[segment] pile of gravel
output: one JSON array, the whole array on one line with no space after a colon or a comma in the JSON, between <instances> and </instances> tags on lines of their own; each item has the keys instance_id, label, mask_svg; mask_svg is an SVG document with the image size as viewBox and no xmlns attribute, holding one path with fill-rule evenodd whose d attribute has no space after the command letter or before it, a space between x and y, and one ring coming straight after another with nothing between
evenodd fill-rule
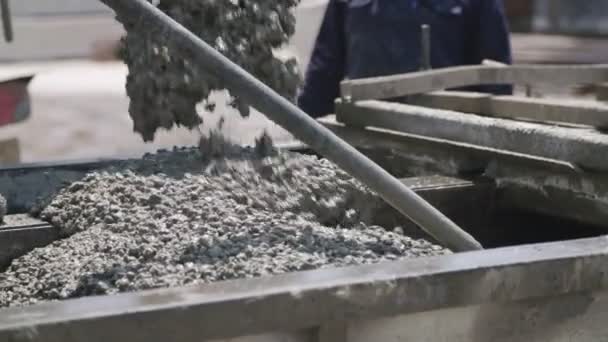
<instances>
[{"instance_id":1,"label":"pile of gravel","mask_svg":"<svg viewBox=\"0 0 608 342\"><path fill-rule=\"evenodd\" d=\"M300 81L297 63L294 58L278 58L273 52L286 44L295 31L295 18L293 12L300 0L241 0L237 1L181 0L159 0L158 8L183 25L224 55L285 97L293 100ZM162 32L152 31L145 26L138 26L139 17L131 14L117 17L123 23L127 32L122 44L121 57L128 66L127 92L130 98L130 114L134 122L134 130L142 135L145 141L151 141L159 128L168 129L176 125L194 128L200 126L201 120L196 111L196 105L202 102L210 112L216 107L209 97L212 92L226 88L217 75L213 75L213 70L203 70L171 43L172 39ZM248 115L250 107L235 96L230 103L244 116Z\"/></svg>"},{"instance_id":2,"label":"pile of gravel","mask_svg":"<svg viewBox=\"0 0 608 342\"><path fill-rule=\"evenodd\" d=\"M178 150L150 156L124 170L111 170L92 174L63 190L42 213L43 218L60 228L63 239L16 259L5 273L0 274L0 307L23 305L42 301L211 282L239 278L246 278L333 266L368 264L388 260L445 254L450 252L423 240L415 240L366 223L378 200L356 181L328 161L309 156L280 154L259 159L254 149L240 152L226 159L213 159L202 162L198 151Z\"/></svg>"}]
</instances>

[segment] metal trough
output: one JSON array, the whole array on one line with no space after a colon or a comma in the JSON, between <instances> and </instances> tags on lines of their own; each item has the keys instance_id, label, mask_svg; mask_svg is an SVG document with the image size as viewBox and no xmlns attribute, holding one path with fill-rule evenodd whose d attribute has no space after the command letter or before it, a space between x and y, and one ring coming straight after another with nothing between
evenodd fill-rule
<instances>
[{"instance_id":1,"label":"metal trough","mask_svg":"<svg viewBox=\"0 0 608 342\"><path fill-rule=\"evenodd\" d=\"M356 146L473 235L487 247L504 247L475 252L358 267L303 272L250 280L240 280L193 287L163 289L102 297L92 297L18 308L0 310L0 341L90 342L101 341L133 342L176 341L449 341L596 341L608 336L608 328L604 323L608 284L608 238L603 236L606 226L524 211L513 197L518 190L502 179L479 171L498 161L514 169L552 166L548 172L565 172L567 165L526 156L505 154L439 141L425 141L409 135L408 153L399 153L399 137L371 131L360 136ZM0 231L0 267L6 266L12 259L36 247L45 245L58 238L54 228L27 215L38 198L48 196L91 171L125 162L118 159L56 164L40 164L0 170L0 191L10 200L8 223ZM375 218L380 225L400 224L415 233L414 225L389 206L377 206ZM351 142L358 131L335 123L333 129Z\"/></svg>"},{"instance_id":2,"label":"metal trough","mask_svg":"<svg viewBox=\"0 0 608 342\"><path fill-rule=\"evenodd\" d=\"M306 272L261 279L228 282L198 287L159 290L105 297L97 297L0 311L0 337L1 341L90 342L115 341L141 342L172 341L191 342L208 341L416 341L602 341L608 336L608 328L605 323L608 298L605 291L608 284L608 238L603 238L463 253L447 257L430 258L343 269Z\"/></svg>"}]
</instances>

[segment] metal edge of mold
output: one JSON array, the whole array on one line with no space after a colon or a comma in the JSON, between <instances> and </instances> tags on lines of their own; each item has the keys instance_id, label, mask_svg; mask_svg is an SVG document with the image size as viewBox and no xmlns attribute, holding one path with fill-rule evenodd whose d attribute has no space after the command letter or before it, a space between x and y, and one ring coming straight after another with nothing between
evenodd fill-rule
<instances>
[{"instance_id":1,"label":"metal edge of mold","mask_svg":"<svg viewBox=\"0 0 608 342\"><path fill-rule=\"evenodd\" d=\"M608 146L608 136L594 130L559 127L551 127L541 124L478 116L458 112L434 109L384 101L362 101L355 104L341 104L338 108L337 121L358 127L374 127L448 140L495 149L504 150L524 155L532 155L543 158L561 160L591 171L600 172L608 170L608 164L600 157Z\"/></svg>"},{"instance_id":2,"label":"metal edge of mold","mask_svg":"<svg viewBox=\"0 0 608 342\"><path fill-rule=\"evenodd\" d=\"M35 169L55 169L59 168L80 169L92 169L102 167L109 166L115 163L121 163L141 159L139 158L123 158L117 157L115 158L99 158L79 159L75 159L56 161L45 161L39 162L23 163L16 165L0 167L0 173L8 171L17 171ZM309 147L302 143L296 141L287 143L277 144L276 148L280 150L293 151L305 150ZM242 145L243 148L252 147L249 145Z\"/></svg>"},{"instance_id":3,"label":"metal edge of mold","mask_svg":"<svg viewBox=\"0 0 608 342\"><path fill-rule=\"evenodd\" d=\"M108 158L92 158L90 159L81 159L57 161L23 163L16 165L6 166L0 168L0 173L11 172L27 172L31 170L36 171L43 169L65 169L84 170L97 168L107 166L113 163L128 161L130 159Z\"/></svg>"},{"instance_id":4,"label":"metal edge of mold","mask_svg":"<svg viewBox=\"0 0 608 342\"><path fill-rule=\"evenodd\" d=\"M6 229L0 230L0 272L3 272L11 263L15 259L36 248L43 247L59 239L59 229L49 225L34 227L26 227Z\"/></svg>"},{"instance_id":5,"label":"metal edge of mold","mask_svg":"<svg viewBox=\"0 0 608 342\"><path fill-rule=\"evenodd\" d=\"M48 225L48 223L46 222L30 216L26 214L17 214L13 215L7 215L3 218L3 222L0 226L0 232L12 229L30 228L34 228Z\"/></svg>"},{"instance_id":6,"label":"metal edge of mold","mask_svg":"<svg viewBox=\"0 0 608 342\"><path fill-rule=\"evenodd\" d=\"M108 167L119 167L132 161L137 161L137 158L100 158L96 159L86 159L29 163L0 168L0 193L7 198L9 214L27 213L31 208L32 204L45 195L61 188L66 184L77 180L90 172ZM281 150L292 151L296 153L308 153L305 145L296 142L287 144L277 144L277 149Z\"/></svg>"},{"instance_id":7,"label":"metal edge of mold","mask_svg":"<svg viewBox=\"0 0 608 342\"><path fill-rule=\"evenodd\" d=\"M467 174L474 171L496 181L499 195L496 204L498 208L506 209L515 208L546 215L567 218L596 226L603 225L608 217L608 174L583 172L564 162L510 153L471 145L412 135L393 131L371 128L352 128L328 119L323 119L324 124L335 131L345 139L360 148L380 149L379 154L393 153L393 159L383 162L390 168L390 162L414 171L416 167L427 170L435 169L444 174L455 175ZM568 199L568 206L555 202L555 196ZM571 209L576 207L585 208L585 214L581 215Z\"/></svg>"},{"instance_id":8,"label":"metal edge of mold","mask_svg":"<svg viewBox=\"0 0 608 342\"><path fill-rule=\"evenodd\" d=\"M385 99L417 94L459 87L488 84L516 84L523 85L552 83L554 84L598 83L605 82L608 78L608 65L604 64L584 65L521 65L501 66L487 64L483 65L460 66L401 74L342 81L341 86L341 95L350 97L353 101Z\"/></svg>"},{"instance_id":9,"label":"metal edge of mold","mask_svg":"<svg viewBox=\"0 0 608 342\"><path fill-rule=\"evenodd\" d=\"M608 285L608 237L461 253L440 257L423 258L372 265L294 273L255 279L231 281L198 286L154 290L100 297L93 297L0 310L0 339L5 341L56 342L127 340L134 342L172 340L191 342L208 339L244 336L273 331L289 331L317 327L329 321L357 321L455 307L461 307L486 303L504 303L571 294L604 291Z\"/></svg>"},{"instance_id":10,"label":"metal edge of mold","mask_svg":"<svg viewBox=\"0 0 608 342\"><path fill-rule=\"evenodd\" d=\"M333 117L328 117L320 120L325 126L333 130L358 147L367 148L381 148L399 150L406 150L415 149L414 153L421 153L429 156L429 159L437 154L441 157L441 152L446 152L463 161L468 160L478 160L474 168L483 172L490 163L495 160L502 160L510 164L527 165L551 171L573 174L577 174L581 171L570 163L558 160L534 156L466 143L391 130L373 127L363 127L351 126L338 121ZM458 173L463 170L455 170L454 173ZM472 168L465 166L465 171Z\"/></svg>"},{"instance_id":11,"label":"metal edge of mold","mask_svg":"<svg viewBox=\"0 0 608 342\"><path fill-rule=\"evenodd\" d=\"M438 109L469 113L484 116L502 118L519 121L524 121L554 125L603 127L608 126L608 105L598 102L538 98L530 98L518 96L494 96L490 94L456 91L439 91L408 97L407 104Z\"/></svg>"}]
</instances>

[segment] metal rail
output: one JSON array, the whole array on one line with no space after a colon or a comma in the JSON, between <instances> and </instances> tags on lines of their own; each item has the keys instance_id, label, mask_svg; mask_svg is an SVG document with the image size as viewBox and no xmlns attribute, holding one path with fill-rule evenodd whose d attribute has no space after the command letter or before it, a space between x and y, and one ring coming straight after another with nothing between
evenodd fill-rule
<instances>
[{"instance_id":1,"label":"metal rail","mask_svg":"<svg viewBox=\"0 0 608 342\"><path fill-rule=\"evenodd\" d=\"M273 121L313 148L317 152L332 161L373 190L393 207L408 217L428 233L447 247L455 251L466 251L483 249L479 242L390 174L301 110L207 44L201 39L154 6L145 0L100 0L116 12L119 19L137 17L139 26L145 22L166 34L171 36L174 44L192 56L195 62L210 73L222 79L229 89L234 92ZM142 29L150 30L148 26Z\"/></svg>"},{"instance_id":2,"label":"metal rail","mask_svg":"<svg viewBox=\"0 0 608 342\"><path fill-rule=\"evenodd\" d=\"M525 119L534 120L535 122L564 123L597 127L601 128L608 127L608 104L588 101L578 101L570 99L534 98L515 96L495 96L485 93L450 91L440 91L412 96L408 99L407 103L412 105L468 113L472 113L484 116L507 118L516 120Z\"/></svg>"},{"instance_id":3,"label":"metal rail","mask_svg":"<svg viewBox=\"0 0 608 342\"><path fill-rule=\"evenodd\" d=\"M467 86L490 84L514 84L525 85L548 84L561 84L565 85L605 83L608 79L608 64L586 65L517 65L509 66L493 63L486 63L485 65L467 66L459 66L394 75L342 81L341 86L342 96L352 101L398 98L404 96Z\"/></svg>"}]
</instances>

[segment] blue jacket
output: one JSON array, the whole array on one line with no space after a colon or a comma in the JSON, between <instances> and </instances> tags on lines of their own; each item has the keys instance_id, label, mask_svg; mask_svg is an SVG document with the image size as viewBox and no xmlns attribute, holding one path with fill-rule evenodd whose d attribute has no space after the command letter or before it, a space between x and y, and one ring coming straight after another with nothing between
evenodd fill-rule
<instances>
[{"instance_id":1,"label":"blue jacket","mask_svg":"<svg viewBox=\"0 0 608 342\"><path fill-rule=\"evenodd\" d=\"M330 0L316 42L307 71L304 85L298 97L298 105L310 115L317 117L333 113L335 99L340 96L339 85L344 78L353 79L403 73L420 70L421 25L428 23L431 27L431 63L433 68L480 64L485 58L511 64L511 51L508 28L501 0ZM512 93L512 86L497 85L467 88L471 90L499 94Z\"/></svg>"}]
</instances>

